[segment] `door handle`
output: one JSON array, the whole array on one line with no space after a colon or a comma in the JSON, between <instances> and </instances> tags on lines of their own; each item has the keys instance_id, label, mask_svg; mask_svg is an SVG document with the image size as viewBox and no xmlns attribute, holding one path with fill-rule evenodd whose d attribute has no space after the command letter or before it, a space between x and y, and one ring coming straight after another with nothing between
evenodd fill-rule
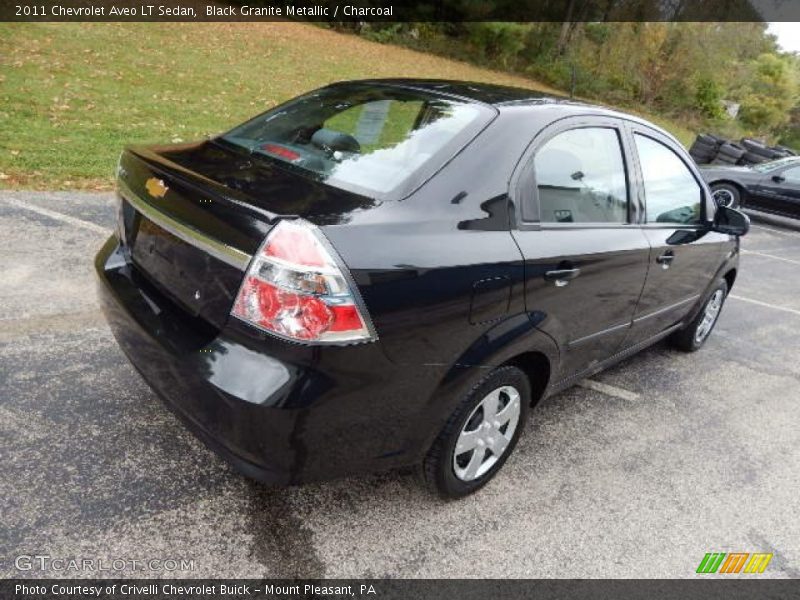
<instances>
[{"instance_id":1,"label":"door handle","mask_svg":"<svg viewBox=\"0 0 800 600\"><path fill-rule=\"evenodd\" d=\"M567 285L569 281L579 276L581 271L579 268L573 268L569 269L560 269L548 271L544 273L544 280L554 282L556 287L562 287Z\"/></svg>"},{"instance_id":2,"label":"door handle","mask_svg":"<svg viewBox=\"0 0 800 600\"><path fill-rule=\"evenodd\" d=\"M668 251L656 258L656 262L661 265L663 269L668 269L671 265L675 257L674 253L672 251Z\"/></svg>"}]
</instances>

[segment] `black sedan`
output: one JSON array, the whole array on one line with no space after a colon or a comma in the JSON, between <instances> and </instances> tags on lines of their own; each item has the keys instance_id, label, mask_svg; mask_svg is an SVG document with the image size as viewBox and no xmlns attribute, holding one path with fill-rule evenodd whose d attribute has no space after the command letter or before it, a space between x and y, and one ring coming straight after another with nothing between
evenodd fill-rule
<instances>
[{"instance_id":1,"label":"black sedan","mask_svg":"<svg viewBox=\"0 0 800 600\"><path fill-rule=\"evenodd\" d=\"M747 217L730 208L716 207L692 159L672 136L637 117L518 89L447 81L379 80L335 84L294 99L218 137L189 145L127 148L118 165L119 227L95 258L103 307L120 346L150 385L199 437L248 475L273 483L288 484L416 464L429 487L446 497L459 497L480 488L498 471L514 449L532 404L664 338L686 352L705 344L738 273L739 237L748 230Z\"/></svg>"},{"instance_id":2,"label":"black sedan","mask_svg":"<svg viewBox=\"0 0 800 600\"><path fill-rule=\"evenodd\" d=\"M800 218L800 157L791 156L750 166L714 166L701 167L700 171L711 188L715 201L720 205L735 208L744 206L788 217Z\"/></svg>"}]
</instances>

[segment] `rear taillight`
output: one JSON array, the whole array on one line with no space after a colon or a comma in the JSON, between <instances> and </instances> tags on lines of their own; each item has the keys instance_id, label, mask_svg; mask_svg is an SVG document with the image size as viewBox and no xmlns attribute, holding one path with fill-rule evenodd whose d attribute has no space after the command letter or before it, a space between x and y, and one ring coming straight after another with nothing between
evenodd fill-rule
<instances>
[{"instance_id":1,"label":"rear taillight","mask_svg":"<svg viewBox=\"0 0 800 600\"><path fill-rule=\"evenodd\" d=\"M377 338L347 268L319 229L303 220L279 221L271 231L250 264L232 310L232 315L262 330L282 338L306 343L349 343L371 341Z\"/></svg>"}]
</instances>

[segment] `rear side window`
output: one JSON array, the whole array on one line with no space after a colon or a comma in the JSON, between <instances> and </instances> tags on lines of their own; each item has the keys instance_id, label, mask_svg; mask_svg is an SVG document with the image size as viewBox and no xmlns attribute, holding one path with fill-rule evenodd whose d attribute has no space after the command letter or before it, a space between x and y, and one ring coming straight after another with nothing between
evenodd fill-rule
<instances>
[{"instance_id":1,"label":"rear side window","mask_svg":"<svg viewBox=\"0 0 800 600\"><path fill-rule=\"evenodd\" d=\"M695 224L701 222L702 189L684 162L669 148L663 144L643 135L635 134L634 137L641 165L647 209L647 222L683 224Z\"/></svg>"},{"instance_id":2,"label":"rear side window","mask_svg":"<svg viewBox=\"0 0 800 600\"><path fill-rule=\"evenodd\" d=\"M384 86L354 84L328 87L308 94L257 117L224 135L221 139L245 149L253 154L332 185L369 196L381 198L404 197L429 177L478 133L494 117L495 111L489 107L414 90Z\"/></svg>"},{"instance_id":3,"label":"rear side window","mask_svg":"<svg viewBox=\"0 0 800 600\"><path fill-rule=\"evenodd\" d=\"M628 195L626 174L619 135L615 129L602 127L587 127L565 131L550 139L537 151L534 161L535 177L537 187L541 222L552 223L626 223Z\"/></svg>"}]
</instances>

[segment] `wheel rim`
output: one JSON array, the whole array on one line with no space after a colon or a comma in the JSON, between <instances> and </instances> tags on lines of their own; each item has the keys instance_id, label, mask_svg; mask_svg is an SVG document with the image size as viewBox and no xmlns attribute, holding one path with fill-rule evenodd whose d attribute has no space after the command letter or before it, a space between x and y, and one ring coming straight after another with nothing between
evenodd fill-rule
<instances>
[{"instance_id":1,"label":"wheel rim","mask_svg":"<svg viewBox=\"0 0 800 600\"><path fill-rule=\"evenodd\" d=\"M695 341L699 343L703 341L709 334L715 322L719 315L724 299L724 294L722 290L717 290L706 304L701 322L698 326L695 336Z\"/></svg>"},{"instance_id":2,"label":"wheel rim","mask_svg":"<svg viewBox=\"0 0 800 600\"><path fill-rule=\"evenodd\" d=\"M505 453L513 437L519 421L521 398L519 391L512 386L502 386L486 395L467 418L459 436L453 454L453 469L457 478L463 481L472 481L481 477L492 468Z\"/></svg>"},{"instance_id":3,"label":"wheel rim","mask_svg":"<svg viewBox=\"0 0 800 600\"><path fill-rule=\"evenodd\" d=\"M712 195L715 201L718 206L731 207L735 203L735 199L734 195L731 191L727 189L722 188L714 191Z\"/></svg>"}]
</instances>

